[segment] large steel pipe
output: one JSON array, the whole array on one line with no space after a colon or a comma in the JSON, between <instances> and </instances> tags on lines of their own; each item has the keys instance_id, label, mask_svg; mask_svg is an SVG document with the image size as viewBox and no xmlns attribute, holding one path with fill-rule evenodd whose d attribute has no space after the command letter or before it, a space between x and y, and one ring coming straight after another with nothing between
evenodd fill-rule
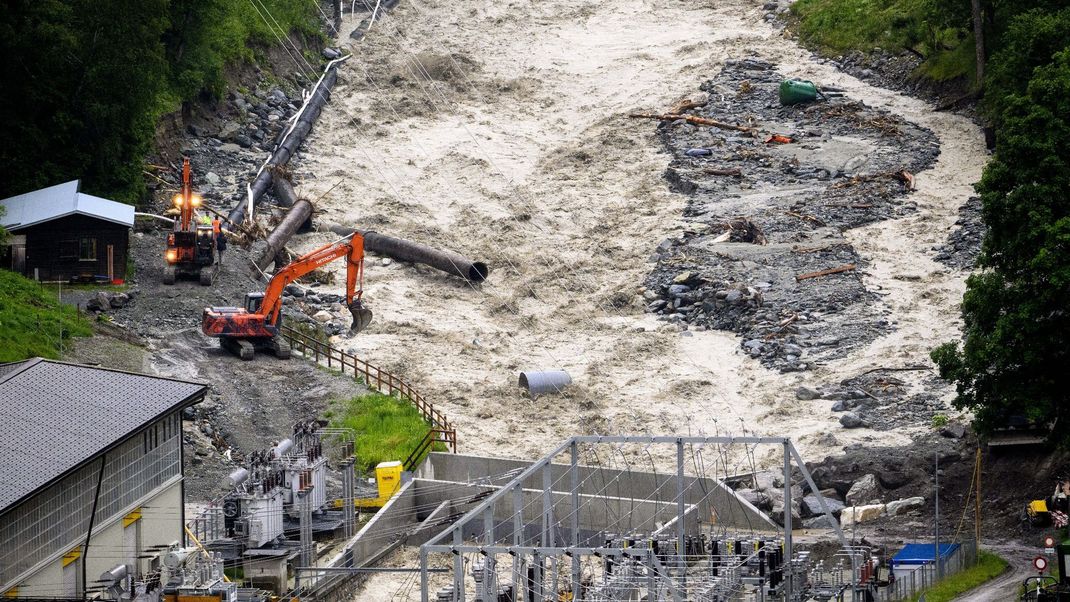
<instances>
[{"instance_id":1,"label":"large steel pipe","mask_svg":"<svg viewBox=\"0 0 1070 602\"><path fill-rule=\"evenodd\" d=\"M331 61L324 75L313 90L292 128L283 131L281 141L277 146L269 160L262 167L248 188L248 198L244 199L233 208L227 217L231 223L240 224L244 219L247 206L250 202L255 206L272 184L272 168L286 165L308 134L330 96L331 90L336 82L338 63L349 56Z\"/></svg>"},{"instance_id":2,"label":"large steel pipe","mask_svg":"<svg viewBox=\"0 0 1070 602\"><path fill-rule=\"evenodd\" d=\"M308 200L300 199L292 207L278 225L266 238L266 245L260 257L256 260L256 264L262 271L271 265L284 250L286 245L293 236L310 217L313 209L312 205Z\"/></svg>"},{"instance_id":3,"label":"large steel pipe","mask_svg":"<svg viewBox=\"0 0 1070 602\"><path fill-rule=\"evenodd\" d=\"M450 250L436 249L426 245L398 238L387 236L371 231L360 231L364 238L365 250L390 257L401 261L424 264L450 274L455 275L475 283L481 283L488 277L490 270L486 263L472 260ZM347 236L357 230L353 228L336 224L328 224L321 227L341 236Z\"/></svg>"}]
</instances>

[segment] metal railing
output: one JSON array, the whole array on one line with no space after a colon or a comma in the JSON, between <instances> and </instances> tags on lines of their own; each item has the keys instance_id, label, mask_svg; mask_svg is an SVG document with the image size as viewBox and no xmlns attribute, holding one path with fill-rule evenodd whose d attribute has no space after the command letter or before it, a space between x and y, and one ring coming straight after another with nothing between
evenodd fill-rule
<instances>
[{"instance_id":1,"label":"metal railing","mask_svg":"<svg viewBox=\"0 0 1070 602\"><path fill-rule=\"evenodd\" d=\"M423 441L431 440L427 446L440 442L446 445L451 452L456 453L457 438L455 428L443 413L438 410L408 383L399 377L368 362L287 326L281 326L279 333L289 344L292 351L327 367L340 370L344 375L348 369L353 377L379 392L388 395L396 395L412 404L432 427ZM417 459L425 449L418 452L423 443L410 456L410 460Z\"/></svg>"}]
</instances>

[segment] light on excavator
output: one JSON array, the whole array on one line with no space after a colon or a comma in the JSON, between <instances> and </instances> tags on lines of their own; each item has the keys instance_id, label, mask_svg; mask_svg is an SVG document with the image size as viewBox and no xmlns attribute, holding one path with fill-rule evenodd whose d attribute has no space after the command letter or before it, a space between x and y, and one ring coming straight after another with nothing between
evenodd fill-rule
<instances>
[{"instance_id":1,"label":"light on excavator","mask_svg":"<svg viewBox=\"0 0 1070 602\"><path fill-rule=\"evenodd\" d=\"M183 203L183 198L181 194L176 194L173 198L173 204L177 207L181 207Z\"/></svg>"},{"instance_id":2,"label":"light on excavator","mask_svg":"<svg viewBox=\"0 0 1070 602\"><path fill-rule=\"evenodd\" d=\"M191 205L194 207L199 207L202 203L202 196L194 194L191 197Z\"/></svg>"},{"instance_id":3,"label":"light on excavator","mask_svg":"<svg viewBox=\"0 0 1070 602\"><path fill-rule=\"evenodd\" d=\"M165 254L166 260L170 263L176 262L177 258L177 249L168 249Z\"/></svg>"}]
</instances>

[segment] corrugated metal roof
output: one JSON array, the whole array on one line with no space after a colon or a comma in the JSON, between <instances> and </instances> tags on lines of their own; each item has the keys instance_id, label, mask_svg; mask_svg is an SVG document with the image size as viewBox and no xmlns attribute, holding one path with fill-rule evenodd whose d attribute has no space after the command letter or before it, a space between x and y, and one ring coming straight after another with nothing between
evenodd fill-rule
<instances>
[{"instance_id":1,"label":"corrugated metal roof","mask_svg":"<svg viewBox=\"0 0 1070 602\"><path fill-rule=\"evenodd\" d=\"M912 544L907 544L898 552L893 556L892 560L893 564L921 564L932 563L935 555L935 545L931 543L914 543ZM947 558L956 550L960 547L960 544L948 543L939 543L941 558Z\"/></svg>"},{"instance_id":2,"label":"corrugated metal roof","mask_svg":"<svg viewBox=\"0 0 1070 602\"><path fill-rule=\"evenodd\" d=\"M1 200L0 203L5 209L4 215L0 216L0 224L9 230L16 230L70 215L77 214L86 215L122 225L132 226L134 222L134 207L124 204L79 192L80 180L72 181Z\"/></svg>"},{"instance_id":3,"label":"corrugated metal roof","mask_svg":"<svg viewBox=\"0 0 1070 602\"><path fill-rule=\"evenodd\" d=\"M0 488L0 512L126 439L146 424L165 414L200 400L207 388L202 384L47 360L39 359L0 366L0 439L0 472L4 486Z\"/></svg>"}]
</instances>

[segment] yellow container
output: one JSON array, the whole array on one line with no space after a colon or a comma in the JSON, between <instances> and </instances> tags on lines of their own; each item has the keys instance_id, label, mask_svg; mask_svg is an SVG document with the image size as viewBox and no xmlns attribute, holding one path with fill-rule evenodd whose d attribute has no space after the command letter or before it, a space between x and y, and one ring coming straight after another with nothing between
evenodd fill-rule
<instances>
[{"instance_id":1,"label":"yellow container","mask_svg":"<svg viewBox=\"0 0 1070 602\"><path fill-rule=\"evenodd\" d=\"M403 469L401 461L380 462L375 469L380 502L384 503L400 488Z\"/></svg>"}]
</instances>

